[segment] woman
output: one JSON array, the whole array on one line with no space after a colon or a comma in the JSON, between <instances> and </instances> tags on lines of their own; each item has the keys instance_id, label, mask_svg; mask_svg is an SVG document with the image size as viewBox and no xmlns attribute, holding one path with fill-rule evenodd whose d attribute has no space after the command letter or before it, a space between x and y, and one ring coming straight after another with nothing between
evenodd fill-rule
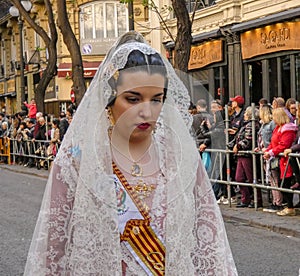
<instances>
[{"instance_id":1,"label":"woman","mask_svg":"<svg viewBox=\"0 0 300 276\"><path fill-rule=\"evenodd\" d=\"M289 161L293 171L294 181L293 186L292 184L291 189L296 190L300 190L300 170L299 166L300 158L298 157L290 157ZM298 129L297 133L296 138L293 143L291 147L292 148L286 149L284 151L284 156L286 157L291 153L299 153L300 151L300 113L298 109ZM298 203L294 206L296 208L300 208L300 194Z\"/></svg>"},{"instance_id":2,"label":"woman","mask_svg":"<svg viewBox=\"0 0 300 276\"><path fill-rule=\"evenodd\" d=\"M284 150L290 148L294 140L295 140L297 128L295 124L290 122L290 120L284 108L276 108L273 112L273 119L276 125L275 129L274 129L270 145L267 148L264 153L264 158L271 161L272 163L272 159L276 158L279 154L284 152ZM279 162L280 174L280 179L284 179L282 187L288 189L292 186L291 182L293 173L291 166L287 162L289 157L281 157ZM293 206L293 194L291 193L283 192L283 198L287 203L287 208L277 212L277 215L282 216L292 216L297 215Z\"/></svg>"},{"instance_id":3,"label":"woman","mask_svg":"<svg viewBox=\"0 0 300 276\"><path fill-rule=\"evenodd\" d=\"M267 105L260 107L259 113L261 122L261 127L258 133L258 146L257 151L265 152L271 141L273 131L276 125L272 118L272 108ZM263 211L272 213L283 209L282 202L283 197L281 192L276 190L272 190L272 204L268 207L264 208ZM267 183L270 179L270 183L272 187L279 187L279 181L280 177L279 172L279 168L271 169L268 161L265 168L266 172Z\"/></svg>"},{"instance_id":4,"label":"woman","mask_svg":"<svg viewBox=\"0 0 300 276\"><path fill-rule=\"evenodd\" d=\"M48 147L47 148L47 155L50 156L56 156L58 147L60 143L60 134L59 123L59 119L55 118L52 121L51 125L52 125L50 132L50 143Z\"/></svg>"},{"instance_id":5,"label":"woman","mask_svg":"<svg viewBox=\"0 0 300 276\"><path fill-rule=\"evenodd\" d=\"M258 110L255 109L254 113L255 125L254 132L253 134L252 121L251 122L252 114L252 107L250 106L245 109L244 115L244 125L241 127L236 136L235 144L233 148L233 152L237 155L237 165L235 179L238 182L245 182L247 179L249 183L253 183L253 162L251 154L240 152L241 151L248 151L252 150L252 142L259 128L258 117ZM246 208L244 207L254 208L254 204L251 200L252 191L246 186L240 185L241 198L241 202L235 206L238 208ZM262 207L262 199L261 190L257 188L257 207Z\"/></svg>"},{"instance_id":6,"label":"woman","mask_svg":"<svg viewBox=\"0 0 300 276\"><path fill-rule=\"evenodd\" d=\"M220 212L215 201L206 173L189 132L191 117L188 112L189 98L185 88L168 62L163 60L158 53L147 45L138 33L130 32L121 37L118 42L114 45L101 65L83 100L78 108L54 162L45 193L40 214L25 268L25 275L52 275L56 273L74 275L231 275L237 274Z\"/></svg>"}]
</instances>

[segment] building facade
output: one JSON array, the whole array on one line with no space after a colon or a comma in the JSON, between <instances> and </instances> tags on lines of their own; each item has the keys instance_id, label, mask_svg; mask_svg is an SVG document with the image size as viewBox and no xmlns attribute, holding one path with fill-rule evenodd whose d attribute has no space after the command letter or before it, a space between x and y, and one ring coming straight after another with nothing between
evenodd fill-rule
<instances>
[{"instance_id":1,"label":"building facade","mask_svg":"<svg viewBox=\"0 0 300 276\"><path fill-rule=\"evenodd\" d=\"M24 79L24 100L29 101L35 97L35 89L47 65L47 50L44 43L29 24L21 18L10 15L9 10L12 5L9 0L3 0L0 4L0 37L1 41L0 52L0 109L8 114L14 114L22 109L22 82L22 75ZM67 8L69 20L80 46L83 62L85 83L88 87L107 51L117 38L129 29L129 19L128 6L115 0L101 1L77 0L79 1L67 1ZM71 104L72 81L71 58L62 36L58 29L57 54L57 65L58 73L50 82L45 92L45 113L57 115ZM142 23L139 28L149 42L151 38L148 26L149 22L148 9L142 4L142 0L134 1L134 8L133 12L136 25ZM47 13L43 1L37 0L31 0L30 17L48 33ZM20 71L21 49L23 47L24 73ZM57 17L56 0L52 4L55 21ZM20 30L20 22L23 24Z\"/></svg>"},{"instance_id":2,"label":"building facade","mask_svg":"<svg viewBox=\"0 0 300 276\"><path fill-rule=\"evenodd\" d=\"M300 41L299 37L300 27L299 23L300 17L300 2L296 0L285 0L281 1L273 0L268 1L258 0L243 0L239 1L227 0L219 0L210 2L196 12L193 24L193 44L191 48L189 67L189 73L191 77L192 98L194 102L200 98L207 97L207 90L210 97L222 99L226 103L230 97L239 94L245 96L246 104L257 103L261 97L265 97L271 102L274 96L282 96L286 99L290 97L300 100ZM163 38L163 42L168 51L172 53L174 44L166 34ZM175 19L169 19L169 26L173 34L177 33ZM192 9L195 1L188 1Z\"/></svg>"}]
</instances>

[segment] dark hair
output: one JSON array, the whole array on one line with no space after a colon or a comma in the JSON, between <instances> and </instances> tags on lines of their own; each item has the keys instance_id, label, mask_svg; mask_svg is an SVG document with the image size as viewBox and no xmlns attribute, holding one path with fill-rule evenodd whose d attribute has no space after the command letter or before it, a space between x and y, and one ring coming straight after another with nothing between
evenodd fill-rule
<instances>
[{"instance_id":1,"label":"dark hair","mask_svg":"<svg viewBox=\"0 0 300 276\"><path fill-rule=\"evenodd\" d=\"M55 126L59 126L59 119L55 118L52 120L52 124L57 125Z\"/></svg>"},{"instance_id":2,"label":"dark hair","mask_svg":"<svg viewBox=\"0 0 300 276\"><path fill-rule=\"evenodd\" d=\"M268 104L268 100L266 98L262 98L259 100L259 104L263 105L267 105Z\"/></svg>"},{"instance_id":3,"label":"dark hair","mask_svg":"<svg viewBox=\"0 0 300 276\"><path fill-rule=\"evenodd\" d=\"M202 108L206 108L207 106L207 102L203 99L201 99L197 101L197 106L198 106Z\"/></svg>"},{"instance_id":4,"label":"dark hair","mask_svg":"<svg viewBox=\"0 0 300 276\"><path fill-rule=\"evenodd\" d=\"M168 80L166 76L167 72L163 61L161 57L158 53L147 55L144 54L138 50L135 50L130 53L128 57L127 62L123 68L119 70L119 75L117 79L113 77L109 80L109 83L112 89L112 90L116 90L117 84L122 82L122 71L128 69L132 70L129 72L138 72L143 71L149 73L150 75L158 73L165 77L165 83L163 101L165 101L166 96L167 92ZM115 101L115 96L112 96L109 100L107 107L113 105Z\"/></svg>"},{"instance_id":5,"label":"dark hair","mask_svg":"<svg viewBox=\"0 0 300 276\"><path fill-rule=\"evenodd\" d=\"M65 118L66 116L65 112L61 112L59 116L61 118Z\"/></svg>"},{"instance_id":6,"label":"dark hair","mask_svg":"<svg viewBox=\"0 0 300 276\"><path fill-rule=\"evenodd\" d=\"M70 107L66 109L68 110L67 111L73 116L74 112L74 109Z\"/></svg>"},{"instance_id":7,"label":"dark hair","mask_svg":"<svg viewBox=\"0 0 300 276\"><path fill-rule=\"evenodd\" d=\"M28 127L27 126L25 122L24 121L20 123L20 126L23 125L24 129Z\"/></svg>"}]
</instances>

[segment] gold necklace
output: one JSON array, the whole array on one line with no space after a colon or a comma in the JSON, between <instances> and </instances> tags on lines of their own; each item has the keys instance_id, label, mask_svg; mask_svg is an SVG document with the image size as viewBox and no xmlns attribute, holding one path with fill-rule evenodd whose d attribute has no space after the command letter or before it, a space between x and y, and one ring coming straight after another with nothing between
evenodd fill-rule
<instances>
[{"instance_id":1,"label":"gold necklace","mask_svg":"<svg viewBox=\"0 0 300 276\"><path fill-rule=\"evenodd\" d=\"M127 155L121 152L121 151L114 147L116 151L124 157L131 162L133 162L131 166L130 171L131 175L135 177L139 177L143 176L143 171L142 167L138 164L145 156L148 153L151 146L142 154L142 156L137 160L132 160L134 159L127 156Z\"/></svg>"},{"instance_id":2,"label":"gold necklace","mask_svg":"<svg viewBox=\"0 0 300 276\"><path fill-rule=\"evenodd\" d=\"M156 189L156 186L152 184L149 185L145 183L142 179L139 179L138 182L139 183L135 186L133 186L133 189L135 193L137 193L138 196L141 201L142 201L150 196L152 192Z\"/></svg>"}]
</instances>

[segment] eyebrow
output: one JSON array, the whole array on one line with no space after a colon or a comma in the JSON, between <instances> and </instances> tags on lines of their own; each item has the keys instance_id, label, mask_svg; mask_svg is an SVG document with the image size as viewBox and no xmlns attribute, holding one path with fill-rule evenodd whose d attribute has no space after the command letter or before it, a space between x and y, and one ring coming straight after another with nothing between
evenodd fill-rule
<instances>
[{"instance_id":1,"label":"eyebrow","mask_svg":"<svg viewBox=\"0 0 300 276\"><path fill-rule=\"evenodd\" d=\"M137 96L141 96L141 93L129 90L128 91L124 91L123 93L127 93L132 94ZM158 93L153 96L154 97L156 97L164 95L164 92L160 92L162 93Z\"/></svg>"}]
</instances>

